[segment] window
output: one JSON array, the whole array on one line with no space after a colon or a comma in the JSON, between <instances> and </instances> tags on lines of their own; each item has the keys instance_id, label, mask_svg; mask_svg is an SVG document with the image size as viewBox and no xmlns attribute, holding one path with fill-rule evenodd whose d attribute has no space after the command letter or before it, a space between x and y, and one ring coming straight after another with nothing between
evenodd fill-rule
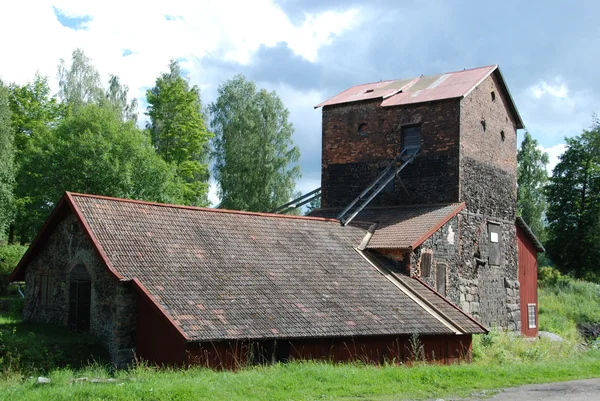
<instances>
[{"instance_id":1,"label":"window","mask_svg":"<svg viewBox=\"0 0 600 401\"><path fill-rule=\"evenodd\" d=\"M421 143L421 126L409 126L402 128L402 150L407 150L408 153L416 153L420 149Z\"/></svg>"},{"instance_id":2,"label":"window","mask_svg":"<svg viewBox=\"0 0 600 401\"><path fill-rule=\"evenodd\" d=\"M430 277L431 273L431 269L433 256L433 252L431 251L425 251L422 253L421 260L421 266L420 264L421 272L421 277Z\"/></svg>"},{"instance_id":3,"label":"window","mask_svg":"<svg viewBox=\"0 0 600 401\"><path fill-rule=\"evenodd\" d=\"M40 302L42 306L49 306L52 304L52 300L54 289L53 277L49 275L41 275L41 279Z\"/></svg>"},{"instance_id":4,"label":"window","mask_svg":"<svg viewBox=\"0 0 600 401\"><path fill-rule=\"evenodd\" d=\"M485 119L482 119L480 123L481 125L481 131L483 134L486 130L486 123Z\"/></svg>"},{"instance_id":5,"label":"window","mask_svg":"<svg viewBox=\"0 0 600 401\"><path fill-rule=\"evenodd\" d=\"M489 250L489 264L492 265L499 266L501 259L501 239L500 224L488 222L488 228Z\"/></svg>"},{"instance_id":6,"label":"window","mask_svg":"<svg viewBox=\"0 0 600 401\"><path fill-rule=\"evenodd\" d=\"M496 98L495 92L493 91L491 91L491 98L492 102L495 102Z\"/></svg>"},{"instance_id":7,"label":"window","mask_svg":"<svg viewBox=\"0 0 600 401\"><path fill-rule=\"evenodd\" d=\"M446 294L446 289L447 269L447 265L444 263L436 263L436 286L437 290L440 294L445 296Z\"/></svg>"},{"instance_id":8,"label":"window","mask_svg":"<svg viewBox=\"0 0 600 401\"><path fill-rule=\"evenodd\" d=\"M504 142L505 140L505 132L503 131L502 130L500 134L501 136L501 141Z\"/></svg>"},{"instance_id":9,"label":"window","mask_svg":"<svg viewBox=\"0 0 600 401\"><path fill-rule=\"evenodd\" d=\"M358 128L358 134L362 136L365 136L367 133L367 124L365 123L361 123Z\"/></svg>"},{"instance_id":10,"label":"window","mask_svg":"<svg viewBox=\"0 0 600 401\"><path fill-rule=\"evenodd\" d=\"M534 304L528 304L528 328L533 329L531 328L536 328L536 304L532 303Z\"/></svg>"}]
</instances>

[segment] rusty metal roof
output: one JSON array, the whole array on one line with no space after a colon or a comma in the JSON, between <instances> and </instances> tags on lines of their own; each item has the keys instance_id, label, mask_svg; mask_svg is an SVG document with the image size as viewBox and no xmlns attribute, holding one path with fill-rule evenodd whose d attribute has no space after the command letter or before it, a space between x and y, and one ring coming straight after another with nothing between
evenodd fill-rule
<instances>
[{"instance_id":1,"label":"rusty metal roof","mask_svg":"<svg viewBox=\"0 0 600 401\"><path fill-rule=\"evenodd\" d=\"M373 223L378 223L376 229L365 249L414 249L460 211L464 208L464 203L450 203L452 204L413 205L389 207L374 207L365 209L358 214L350 225L364 228ZM339 213L341 209L318 209L311 212L311 216L333 218Z\"/></svg>"},{"instance_id":2,"label":"rusty metal roof","mask_svg":"<svg viewBox=\"0 0 600 401\"><path fill-rule=\"evenodd\" d=\"M384 81L354 86L331 98L319 104L314 108L373 99L381 99L381 107L389 107L456 98L461 98L467 95L480 83L492 73L497 73L502 87L507 94L510 110L516 117L517 128L525 128L497 65L476 68L430 76L423 76L415 78Z\"/></svg>"}]
</instances>

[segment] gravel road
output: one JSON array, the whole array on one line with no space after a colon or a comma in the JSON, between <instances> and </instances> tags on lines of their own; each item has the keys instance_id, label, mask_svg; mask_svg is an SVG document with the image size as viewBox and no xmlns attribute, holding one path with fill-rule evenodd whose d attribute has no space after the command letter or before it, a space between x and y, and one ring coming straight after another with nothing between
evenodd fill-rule
<instances>
[{"instance_id":1,"label":"gravel road","mask_svg":"<svg viewBox=\"0 0 600 401\"><path fill-rule=\"evenodd\" d=\"M494 401L600 401L600 379L590 379L586 380L580 380L545 384L529 385L502 390L497 394L491 397L489 395L476 398L461 399L461 401L477 401L481 400Z\"/></svg>"}]
</instances>

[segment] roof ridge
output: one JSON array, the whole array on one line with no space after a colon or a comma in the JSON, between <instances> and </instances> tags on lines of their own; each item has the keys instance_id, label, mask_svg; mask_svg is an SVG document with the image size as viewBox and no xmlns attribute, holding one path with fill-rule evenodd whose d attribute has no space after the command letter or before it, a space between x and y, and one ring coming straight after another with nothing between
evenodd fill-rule
<instances>
[{"instance_id":1,"label":"roof ridge","mask_svg":"<svg viewBox=\"0 0 600 401\"><path fill-rule=\"evenodd\" d=\"M217 213L237 214L253 216L305 220L316 221L335 222L339 224L339 220L331 218L327 218L308 216L300 216L258 212L242 211L226 209L221 209L193 206L172 204L131 199L113 197L101 195L77 193L66 191L65 193L72 196L75 196L114 201L139 204L152 206L202 211Z\"/></svg>"},{"instance_id":2,"label":"roof ridge","mask_svg":"<svg viewBox=\"0 0 600 401\"><path fill-rule=\"evenodd\" d=\"M478 67L476 67L460 70L443 72L426 75L422 75L410 77L403 77L377 81L358 84L351 86L350 88L367 85L383 83L388 82L393 82L403 80L417 80L423 78L431 77L440 75L460 73L461 72L471 71L495 67L496 69L498 66L498 64L489 65Z\"/></svg>"}]
</instances>

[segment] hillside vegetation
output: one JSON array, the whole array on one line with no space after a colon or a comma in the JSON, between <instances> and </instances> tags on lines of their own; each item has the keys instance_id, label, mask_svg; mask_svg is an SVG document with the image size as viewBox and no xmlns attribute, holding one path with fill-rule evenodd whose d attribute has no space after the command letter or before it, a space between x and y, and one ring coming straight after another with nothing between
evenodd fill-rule
<instances>
[{"instance_id":1,"label":"hillside vegetation","mask_svg":"<svg viewBox=\"0 0 600 401\"><path fill-rule=\"evenodd\" d=\"M561 343L544 339L534 341L495 329L488 334L475 337L473 348L474 363L445 366L438 366L419 363L411 367L390 364L378 367L366 365L358 361L352 364L339 364L313 361L246 368L236 372L218 372L201 368L162 370L140 364L129 370L116 371L103 364L104 356L95 346L92 338L68 333L62 328L21 323L16 317L0 316L0 399L70 399L159 400L176 399L237 400L324 400L353 399L390 400L440 398L460 396L516 385L596 377L600 377L600 351L597 338L584 339L577 332L578 325L600 323L600 286L562 276L555 271L542 268L540 272L540 329L554 332L565 339ZM51 384L36 384L38 374L51 379ZM82 360L87 364L84 368L77 368Z\"/></svg>"}]
</instances>

